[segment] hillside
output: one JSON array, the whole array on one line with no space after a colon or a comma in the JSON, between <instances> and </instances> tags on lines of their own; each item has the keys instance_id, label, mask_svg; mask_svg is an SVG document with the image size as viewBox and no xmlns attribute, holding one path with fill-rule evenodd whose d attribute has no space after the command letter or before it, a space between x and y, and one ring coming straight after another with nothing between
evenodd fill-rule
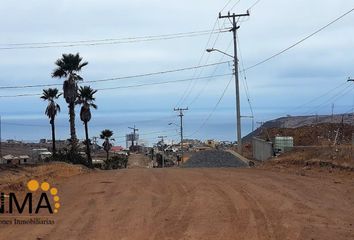
<instances>
[{"instance_id":1,"label":"hillside","mask_svg":"<svg viewBox=\"0 0 354 240\"><path fill-rule=\"evenodd\" d=\"M264 129L272 130L267 134L271 135L282 134L287 134L290 136L299 128L303 128L304 131L314 128L305 128L303 127L316 125L320 126L316 128L315 133L316 137L320 135L323 137L329 136L325 132L326 129L332 131L344 126L346 130L348 136L354 125L354 116L351 114L338 114L336 115L322 115L300 116L291 116L283 117L272 120L266 122L259 128L244 137L244 142L251 141L252 137L259 136L265 137L264 134L265 134ZM279 128L279 132L275 130ZM269 137L274 137L273 135Z\"/></svg>"}]
</instances>

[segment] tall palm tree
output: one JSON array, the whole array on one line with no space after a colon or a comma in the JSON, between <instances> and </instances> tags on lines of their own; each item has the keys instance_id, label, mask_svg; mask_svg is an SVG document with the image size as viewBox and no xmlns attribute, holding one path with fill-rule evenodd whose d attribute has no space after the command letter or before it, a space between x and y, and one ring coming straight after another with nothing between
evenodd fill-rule
<instances>
[{"instance_id":1,"label":"tall palm tree","mask_svg":"<svg viewBox=\"0 0 354 240\"><path fill-rule=\"evenodd\" d=\"M94 103L95 99L94 94L98 91L93 89L89 86L85 86L79 88L77 104L81 104L80 117L81 121L83 121L85 127L86 145L86 152L88 161L91 167L92 165L92 161L90 149L90 142L88 134L88 123L91 119L91 107L95 109L97 109L97 105Z\"/></svg>"},{"instance_id":2,"label":"tall palm tree","mask_svg":"<svg viewBox=\"0 0 354 240\"><path fill-rule=\"evenodd\" d=\"M114 141L113 137L112 139L113 133L114 132L108 129L106 129L102 131L100 135L100 138L104 140L103 146L105 151L106 151L107 155L107 162L109 158L109 150L111 149L112 145L110 142L112 140Z\"/></svg>"},{"instance_id":3,"label":"tall palm tree","mask_svg":"<svg viewBox=\"0 0 354 240\"><path fill-rule=\"evenodd\" d=\"M43 100L48 101L48 103L45 113L48 117L50 120L51 127L52 133L52 147L53 155L57 154L56 153L55 138L55 118L58 112L60 112L60 106L54 101L59 98L61 94L58 94L58 89L56 88L50 88L48 89L43 89L43 93L41 97Z\"/></svg>"},{"instance_id":4,"label":"tall palm tree","mask_svg":"<svg viewBox=\"0 0 354 240\"><path fill-rule=\"evenodd\" d=\"M78 52L77 54L63 54L61 58L56 61L55 64L57 66L52 73L52 77L61 78L66 78L63 83L63 90L65 99L68 104L69 112L70 132L71 138L72 150L76 147L77 139L75 125L75 103L77 99L78 93L78 81L83 80L83 78L78 74L84 66L88 65L88 62L82 62L82 56L81 58Z\"/></svg>"}]
</instances>

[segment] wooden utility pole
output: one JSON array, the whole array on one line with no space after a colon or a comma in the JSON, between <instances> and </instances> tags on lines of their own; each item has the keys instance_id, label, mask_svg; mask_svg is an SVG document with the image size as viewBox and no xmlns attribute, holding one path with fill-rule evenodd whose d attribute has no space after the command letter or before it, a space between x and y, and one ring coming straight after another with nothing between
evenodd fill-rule
<instances>
[{"instance_id":1,"label":"wooden utility pole","mask_svg":"<svg viewBox=\"0 0 354 240\"><path fill-rule=\"evenodd\" d=\"M168 137L166 136L158 136L159 139L161 139L162 146L163 152L161 162L162 160L162 168L164 168L165 156L164 142L164 138Z\"/></svg>"},{"instance_id":2,"label":"wooden utility pole","mask_svg":"<svg viewBox=\"0 0 354 240\"><path fill-rule=\"evenodd\" d=\"M237 147L239 154L242 154L242 144L241 125L241 121L240 104L239 83L239 69L238 65L237 46L237 29L240 27L237 24L236 18L240 18L245 16L249 16L248 10L246 14L237 14L233 13L231 15L229 11L228 14L223 16L220 12L219 14L219 18L232 18L232 22L233 26L231 30L233 32L234 50L234 65L235 67L234 72L235 76L236 96L236 113L237 141Z\"/></svg>"},{"instance_id":3,"label":"wooden utility pole","mask_svg":"<svg viewBox=\"0 0 354 240\"><path fill-rule=\"evenodd\" d=\"M132 140L132 145L130 146L134 147L134 142L136 139L136 131L140 130L139 129L138 130L134 124L134 127L128 127L128 128L133 130L133 136L131 142Z\"/></svg>"},{"instance_id":4,"label":"wooden utility pole","mask_svg":"<svg viewBox=\"0 0 354 240\"><path fill-rule=\"evenodd\" d=\"M164 143L164 138L168 137L166 136L158 136L159 139L161 139L161 142Z\"/></svg>"},{"instance_id":5,"label":"wooden utility pole","mask_svg":"<svg viewBox=\"0 0 354 240\"><path fill-rule=\"evenodd\" d=\"M180 144L181 152L181 163L183 163L183 157L184 153L183 148L183 115L184 117L183 111L184 111L188 110L188 106L187 108L174 108L174 111L179 111L179 115L178 115L180 118L180 136L181 140Z\"/></svg>"}]
</instances>

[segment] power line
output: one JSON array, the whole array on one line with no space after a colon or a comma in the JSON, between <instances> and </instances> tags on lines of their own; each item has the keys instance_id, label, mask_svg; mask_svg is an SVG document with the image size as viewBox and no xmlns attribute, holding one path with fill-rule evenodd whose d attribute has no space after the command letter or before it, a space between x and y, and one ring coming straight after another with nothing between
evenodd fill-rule
<instances>
[{"instance_id":1,"label":"power line","mask_svg":"<svg viewBox=\"0 0 354 240\"><path fill-rule=\"evenodd\" d=\"M231 7L230 11L232 11L241 0L239 0Z\"/></svg>"},{"instance_id":2,"label":"power line","mask_svg":"<svg viewBox=\"0 0 354 240\"><path fill-rule=\"evenodd\" d=\"M178 101L174 107L175 108L179 105L181 104L185 97L192 83L193 82L190 82L183 93L181 97ZM204 48L201 56L198 62L198 65L196 66L200 66L204 57L205 53ZM210 41L211 41L212 34L210 34L206 44L206 48L208 46ZM216 18L212 31L214 31L218 22L218 20L220 19ZM195 71L193 73L193 77L197 76L196 75L197 69L195 69ZM206 62L207 64L207 61Z\"/></svg>"},{"instance_id":3,"label":"power line","mask_svg":"<svg viewBox=\"0 0 354 240\"><path fill-rule=\"evenodd\" d=\"M183 71L191 70L206 67L229 63L231 61L223 61L225 62L220 62L202 65L190 67L168 70L156 72L146 73L134 75L119 77L117 77L102 79L88 81L84 81L82 82L86 83L105 82L125 79L129 79L157 75L165 74ZM0 89L11 89L30 88L47 87L56 86L60 86L63 84L38 84L36 85L30 85L10 86L0 86Z\"/></svg>"},{"instance_id":4,"label":"power line","mask_svg":"<svg viewBox=\"0 0 354 240\"><path fill-rule=\"evenodd\" d=\"M196 134L201 131L201 130L206 124L212 116L213 115L215 111L218 107L226 92L233 78L233 75L228 82L226 86L218 100L214 107L207 117L203 122L199 128L191 134L186 137L189 137L194 136Z\"/></svg>"},{"instance_id":5,"label":"power line","mask_svg":"<svg viewBox=\"0 0 354 240\"><path fill-rule=\"evenodd\" d=\"M261 0L257 0L254 4L250 5L252 6L247 9L250 10L256 6Z\"/></svg>"},{"instance_id":6,"label":"power line","mask_svg":"<svg viewBox=\"0 0 354 240\"><path fill-rule=\"evenodd\" d=\"M112 90L116 89L133 88L145 86L159 85L182 82L191 81L199 79L208 79L220 77L232 75L230 74L221 74L219 75L215 75L202 77L192 78L182 79L176 80L172 80L159 82L147 83L133 85L123 86L113 87L101 88L96 89L98 90Z\"/></svg>"},{"instance_id":7,"label":"power line","mask_svg":"<svg viewBox=\"0 0 354 240\"><path fill-rule=\"evenodd\" d=\"M221 74L219 75L207 76L195 78L191 78L175 80L163 81L159 82L147 83L137 84L122 86L111 87L103 88L97 88L96 90L102 91L109 90L123 89L132 88L136 88L146 86L161 85L173 83L183 82L192 81L198 79L206 79L228 76L232 74ZM29 93L28 94L24 94L6 95L0 95L0 98L23 97L34 96L39 96L42 94L32 93L34 94Z\"/></svg>"},{"instance_id":8,"label":"power line","mask_svg":"<svg viewBox=\"0 0 354 240\"><path fill-rule=\"evenodd\" d=\"M225 11L225 9L231 2L232 1L234 0L229 0L220 11L221 13L224 9Z\"/></svg>"},{"instance_id":9,"label":"power line","mask_svg":"<svg viewBox=\"0 0 354 240\"><path fill-rule=\"evenodd\" d=\"M304 107L312 103L321 98L326 96L327 95L340 88L347 84L347 82L344 82L337 86L320 95L321 96L318 96L296 107L292 108L292 110L296 110Z\"/></svg>"},{"instance_id":10,"label":"power line","mask_svg":"<svg viewBox=\"0 0 354 240\"><path fill-rule=\"evenodd\" d=\"M326 101L319 105L315 107L315 110L311 111L311 110L306 112L305 114L313 113L317 113L315 112L320 109L324 106L330 103L330 102L334 102L340 98L343 97L353 90L353 86L351 85L350 85L346 87L343 92L339 92L330 98Z\"/></svg>"},{"instance_id":11,"label":"power line","mask_svg":"<svg viewBox=\"0 0 354 240\"><path fill-rule=\"evenodd\" d=\"M200 89L196 96L195 96L189 104L189 106L193 105L200 97L207 87L210 82L210 80L208 80ZM226 48L225 52L227 52L231 46L232 42L232 40L230 40L230 41L227 48ZM218 66L215 66L214 71L213 69L212 75L214 75L218 69ZM220 59L221 62L224 59L225 55L222 55ZM229 74L232 75L232 73Z\"/></svg>"},{"instance_id":12,"label":"power line","mask_svg":"<svg viewBox=\"0 0 354 240\"><path fill-rule=\"evenodd\" d=\"M168 34L154 35L142 36L134 37L116 38L96 39L86 40L66 41L60 41L42 42L22 43L1 43L0 45L16 46L29 45L38 45L59 44L72 44L79 43L100 42L113 41L128 40L143 39L150 38L167 37L183 35L195 34L206 33L214 32L215 28L211 30L204 30L196 31L184 32Z\"/></svg>"},{"instance_id":13,"label":"power line","mask_svg":"<svg viewBox=\"0 0 354 240\"><path fill-rule=\"evenodd\" d=\"M347 15L354 11L354 8L353 8L335 19L329 23L319 29L302 39L288 47L277 53L255 64L248 67L243 71L246 71L252 69L262 64L267 62L276 57L293 48L310 38L322 31L336 22L343 18Z\"/></svg>"},{"instance_id":14,"label":"power line","mask_svg":"<svg viewBox=\"0 0 354 240\"><path fill-rule=\"evenodd\" d=\"M76 41L70 42L59 41L55 42L31 43L24 43L6 44L2 44L7 46L0 47L0 50L10 50L31 49L56 48L61 47L65 48L69 47L84 46L110 45L132 43L164 40L168 40L172 39L193 37L206 35L213 34L217 34L221 32L228 31L227 29L220 29L216 31L214 30L199 31L193 32L161 35L142 37L131 38L111 39L89 40ZM65 44L58 44L60 43L67 43Z\"/></svg>"},{"instance_id":15,"label":"power line","mask_svg":"<svg viewBox=\"0 0 354 240\"><path fill-rule=\"evenodd\" d=\"M194 89L196 85L197 81L192 81L190 85L192 85L191 86L187 93L181 101L182 106L188 98L190 96ZM212 46L212 48L214 48L218 40L219 40L220 34L217 34L217 35L214 42ZM204 69L200 69L200 71L198 75L197 75L198 77L203 73ZM207 57L205 63L207 63L209 61L210 55L207 55ZM204 50L208 48L208 43L206 47L207 48L203 49L203 54L205 54L207 52ZM213 74L215 73L218 67L219 66L216 66L213 72ZM220 61L222 61L223 58L222 57ZM218 20L219 22L219 17Z\"/></svg>"},{"instance_id":16,"label":"power line","mask_svg":"<svg viewBox=\"0 0 354 240\"><path fill-rule=\"evenodd\" d=\"M248 85L247 80L246 72L244 70L244 63L241 50L240 43L238 36L237 35L238 48L240 55L241 64L243 71L240 71L241 75L243 75L244 82L242 80L244 88L248 103L252 117L254 117L253 107L252 107L250 94Z\"/></svg>"}]
</instances>

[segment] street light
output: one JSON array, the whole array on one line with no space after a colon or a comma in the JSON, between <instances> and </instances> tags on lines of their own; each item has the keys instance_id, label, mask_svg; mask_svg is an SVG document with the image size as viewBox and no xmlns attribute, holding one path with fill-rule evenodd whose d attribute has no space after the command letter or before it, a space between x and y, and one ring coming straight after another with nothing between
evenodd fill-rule
<instances>
[{"instance_id":1,"label":"street light","mask_svg":"<svg viewBox=\"0 0 354 240\"><path fill-rule=\"evenodd\" d=\"M233 58L235 57L231 55L222 51L217 49L211 48L212 49L207 49L205 50L209 53L215 51L219 52L232 58Z\"/></svg>"},{"instance_id":2,"label":"street light","mask_svg":"<svg viewBox=\"0 0 354 240\"><path fill-rule=\"evenodd\" d=\"M234 62L234 69L236 97L236 117L237 139L237 147L238 153L242 155L242 145L241 126L241 122L240 103L239 84L238 67L237 51L236 42L236 38L234 34L234 42L235 46L234 48L235 52L234 56L231 55L220 50L212 48L211 49L207 49L205 50L209 53L215 51L219 52L223 54L232 58L233 58Z\"/></svg>"},{"instance_id":3,"label":"street light","mask_svg":"<svg viewBox=\"0 0 354 240\"><path fill-rule=\"evenodd\" d=\"M167 124L170 125L174 125L178 127L181 127L175 123L171 123L173 122Z\"/></svg>"}]
</instances>

